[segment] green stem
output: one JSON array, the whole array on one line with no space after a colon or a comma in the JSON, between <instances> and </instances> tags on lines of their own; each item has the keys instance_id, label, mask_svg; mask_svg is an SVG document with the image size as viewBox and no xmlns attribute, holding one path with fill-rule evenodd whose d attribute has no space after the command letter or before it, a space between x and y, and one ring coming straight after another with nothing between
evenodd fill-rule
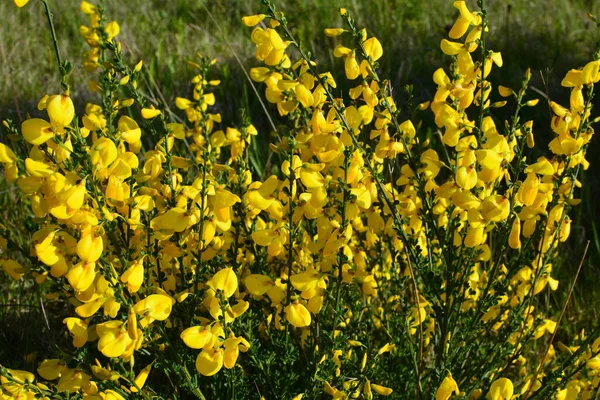
<instances>
[{"instance_id":1,"label":"green stem","mask_svg":"<svg viewBox=\"0 0 600 400\"><path fill-rule=\"evenodd\" d=\"M66 84L66 75L60 54L57 37L53 21L53 15L50 9L49 5L48 0L41 0L44 5L47 18L52 38L55 55L57 61L62 84Z\"/></svg>"}]
</instances>

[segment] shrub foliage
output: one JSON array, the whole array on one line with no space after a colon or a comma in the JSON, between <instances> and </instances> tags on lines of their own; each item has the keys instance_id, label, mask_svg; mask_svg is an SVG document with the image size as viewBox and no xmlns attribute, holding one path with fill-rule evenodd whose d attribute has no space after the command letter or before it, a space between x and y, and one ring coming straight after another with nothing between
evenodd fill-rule
<instances>
[{"instance_id":1,"label":"shrub foliage","mask_svg":"<svg viewBox=\"0 0 600 400\"><path fill-rule=\"evenodd\" d=\"M44 7L55 47L62 93L44 96L38 104L39 115L17 124L3 121L12 143L0 145L6 180L16 183L29 207L30 241L23 247L3 227L1 267L14 279L32 279L44 286L48 301L64 301L64 331L72 336L72 346L47 355L34 373L0 367L2 398L45 399L201 398L370 399L379 396L424 399L588 399L597 394L600 363L600 329L575 336L568 345L554 340L565 311L545 308L540 295L562 289L568 302L572 288L561 286L552 274L563 242L568 240L579 177L588 166L584 153L592 136L594 84L600 80L600 53L584 67L569 71L561 83L571 94L568 106L549 101L554 135L546 150L535 146L535 122L521 116L539 102L529 91L530 70L524 72L520 88L493 87L488 76L503 65L502 55L485 46L489 29L483 0L473 12L463 0L453 2L459 17L439 46L450 62L432 75L438 89L429 103L414 104L411 86L399 94L379 72L382 45L341 8L341 28L325 29L345 76L322 71L298 42L284 15L268 0L263 0L263 13L245 17L259 65L249 69L249 77L263 93L271 127L258 132L248 111L240 110L238 121L223 121L218 111L212 59L201 56L189 63L195 72L188 97L178 97L174 105L152 101L140 83L144 64L129 65L117 39L120 29L100 5L81 2L81 10L90 20L79 29L90 49L83 55L83 66L90 74L89 88L99 96L78 115L69 96L71 63L61 57L48 0L27 7ZM503 106L512 110L510 120L498 120L494 113ZM268 151L258 148L257 135L270 142ZM14 0L22 8L28 0Z\"/></svg>"}]
</instances>

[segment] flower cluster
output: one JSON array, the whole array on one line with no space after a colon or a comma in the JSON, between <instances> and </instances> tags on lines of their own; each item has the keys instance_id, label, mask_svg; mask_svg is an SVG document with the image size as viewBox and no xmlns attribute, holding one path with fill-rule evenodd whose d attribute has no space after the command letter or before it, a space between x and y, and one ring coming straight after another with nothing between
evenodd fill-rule
<instances>
[{"instance_id":1,"label":"flower cluster","mask_svg":"<svg viewBox=\"0 0 600 400\"><path fill-rule=\"evenodd\" d=\"M264 13L245 17L260 65L250 69L250 79L260 84L278 119L265 168L256 167L257 141L267 135L255 127L245 110L238 125L225 126L216 106L219 80L211 78L214 60L201 56L189 65L195 70L190 98L176 97L173 110L168 104L149 101L137 84L145 72L141 61L130 67L118 41L119 23L107 21L105 8L83 1L80 8L90 21L79 30L90 49L83 54L83 67L92 74L87 86L102 99L78 116L69 94L68 71L57 52L64 92L42 98L37 107L44 116L5 126L27 149L25 154L0 143L0 158L7 180L16 183L33 212L30 250L17 246L3 229L1 266L14 280L30 276L48 288L48 299L65 299L68 311L63 328L71 334L73 349L38 365L39 380L29 372L1 368L3 398L61 398L70 394L92 399L120 399L130 395L170 397L172 389L202 399L257 395L274 398L371 398L399 393L442 400L457 396L470 399L555 398L590 398L599 386L600 330L576 336L572 347L553 343L562 315L544 308L538 295L560 288L553 274L560 244L569 238L578 177L589 166L584 153L593 134L591 109L595 83L600 80L600 60L569 72L561 84L571 90L568 108L551 101L553 138L545 155L531 160L528 149L535 147L534 121L523 121L520 114L539 103L528 91L531 74L527 69L520 88L493 87L488 76L504 63L501 54L486 48L488 25L484 8L471 12L464 1L454 1L459 17L440 46L451 65L432 74L437 90L431 101L415 105L409 89L407 101L395 101L390 82L380 76L381 42L359 27L346 9L339 9L344 27L324 30L335 45L333 56L343 62L344 78L322 70L295 38L285 17L267 0ZM497 109L512 106L511 119L498 121Z\"/></svg>"}]
</instances>

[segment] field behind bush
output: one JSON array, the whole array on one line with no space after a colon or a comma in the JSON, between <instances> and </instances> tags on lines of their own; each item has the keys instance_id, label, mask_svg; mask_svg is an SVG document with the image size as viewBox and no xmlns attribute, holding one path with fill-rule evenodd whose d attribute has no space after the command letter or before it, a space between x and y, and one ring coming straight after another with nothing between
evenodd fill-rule
<instances>
[{"instance_id":1,"label":"field behind bush","mask_svg":"<svg viewBox=\"0 0 600 400\"><path fill-rule=\"evenodd\" d=\"M226 120L238 120L240 108L248 108L260 133L258 141L263 144L269 141L267 119L242 69L254 66L252 44L239 19L260 9L260 1L225 0L221 1L161 0L104 0L111 19L119 21L122 31L119 37L130 60L143 59L146 67L144 92L151 101L174 105L174 97L189 94L188 82L192 74L185 63L197 52L219 59L218 70L223 83L217 91L218 109ZM430 99L435 91L431 73L445 62L439 48L439 40L445 36L456 10L449 6L450 0L305 0L301 1L280 1L278 5L288 16L297 36L324 66L336 75L343 75L343 63L317 49L331 48L332 39L325 37L322 29L341 25L336 9L343 6L351 11L358 22L380 39L383 46L382 75L390 79L400 97L404 85L412 84L418 101ZM488 8L491 27L490 47L501 52L505 61L503 68L495 71L493 81L512 87L517 87L527 66L534 72L532 86L544 103L545 96L563 103L569 93L558 84L568 70L589 60L600 34L587 13L600 14L600 1L591 0L561 1L532 0L490 1ZM24 120L27 113L36 113L35 104L49 90L58 93L60 89L55 78L56 66L46 26L39 23L44 19L41 7L28 7L16 13L12 1L2 1L0 11L4 19L0 29L0 119ZM586 176L583 201L575 213L573 232L564 253L566 262L558 277L565 288L569 286L586 241L591 240L590 252L567 312L573 331L596 322L600 294L595 285L599 278L600 246L597 222L600 212L598 173L600 164L595 156L600 148L596 137L589 150L591 166ZM0 363L10 362L13 367L33 365L34 353L64 339L59 321L53 321L51 311L44 309L39 288L26 286L23 282L9 282L3 274L0 295ZM74 0L53 1L61 50L76 66L71 78L75 90L72 95L79 111L96 95L83 89L89 76L81 67L80 57L85 45L79 36L78 28L85 21ZM28 229L20 221L26 211L22 202L16 209L13 205L20 194L3 180L0 184L0 222L12 228L18 243ZM541 103L532 113L532 118L542 122L536 131L542 142L551 135L549 127L550 111ZM565 299L547 296L547 304L561 304ZM44 341L31 344L41 331ZM17 357L24 354L32 355L27 361Z\"/></svg>"}]
</instances>

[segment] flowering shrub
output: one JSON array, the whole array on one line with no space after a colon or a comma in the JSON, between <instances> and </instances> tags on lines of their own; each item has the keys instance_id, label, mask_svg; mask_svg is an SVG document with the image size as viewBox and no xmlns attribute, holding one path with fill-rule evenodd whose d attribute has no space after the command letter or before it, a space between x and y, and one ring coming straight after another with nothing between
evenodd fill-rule
<instances>
[{"instance_id":1,"label":"flowering shrub","mask_svg":"<svg viewBox=\"0 0 600 400\"><path fill-rule=\"evenodd\" d=\"M532 160L529 149L535 146L534 121L522 121L521 111L538 103L528 92L529 69L518 88L493 87L487 76L503 64L502 55L485 47L488 28L483 1L471 12L463 0L452 3L460 14L440 48L448 57L450 67L437 69L432 77L438 88L431 102L413 104L410 89L402 104L395 102L389 81L379 76L378 61L385 55L378 39L359 27L345 9L339 9L344 27L324 30L336 45L332 54L343 63L345 77L322 71L296 40L283 14L268 0L263 1L263 14L245 17L260 65L250 69L250 79L264 86L264 96L276 115L267 168L257 169L251 161L252 141L260 134L245 111L237 125L224 122L216 110L211 58L201 57L190 63L195 70L190 97L177 97L174 114L168 104L151 104L138 86L144 63L125 64L117 22L110 22L102 6L81 2L81 10L90 21L79 29L89 48L82 63L92 76L88 86L102 99L77 116L69 91L70 63L61 59L48 0L42 0L51 27L63 92L41 98L38 115L17 126L8 120L3 126L15 138L14 149L0 143L0 158L8 181L15 182L32 208L31 247L22 248L3 230L1 267L14 279L32 278L47 288L49 300L61 298L69 305L63 327L72 337L72 347L47 356L34 373L0 367L2 398L91 399L154 398L372 398L380 395L401 398L572 399L593 397L599 388L600 330L576 336L570 346L554 341L563 314L542 308L539 294L560 289L552 269L561 243L568 239L579 174L589 166L584 153L593 134L591 108L595 84L600 78L600 54L582 68L571 70L561 83L572 91L567 108L551 101L553 138L546 155ZM503 106L515 110L508 121L498 121L494 112ZM352 83L348 93L336 89L339 79ZM430 114L435 126L427 127Z\"/></svg>"}]
</instances>

